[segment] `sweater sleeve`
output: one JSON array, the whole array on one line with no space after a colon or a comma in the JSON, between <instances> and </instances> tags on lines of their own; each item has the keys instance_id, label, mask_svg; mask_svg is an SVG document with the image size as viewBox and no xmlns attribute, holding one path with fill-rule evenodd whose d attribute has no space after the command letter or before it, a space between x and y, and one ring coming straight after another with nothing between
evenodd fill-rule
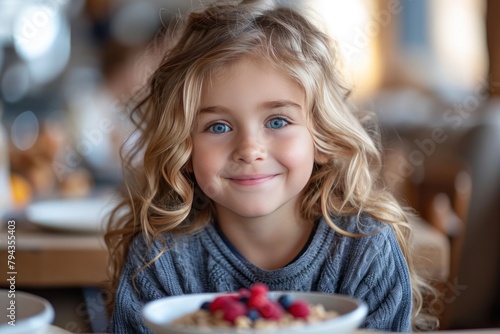
<instances>
[{"instance_id":1,"label":"sweater sleeve","mask_svg":"<svg viewBox=\"0 0 500 334\"><path fill-rule=\"evenodd\" d=\"M163 297L165 296L157 283L156 278L152 276L147 268L141 271L135 276L137 272L143 265L143 259L145 248L143 242L137 242L137 237L132 244L124 266L121 272L118 286L116 291L114 307L108 328L108 332L117 334L134 333L149 333L153 334L153 332L147 328L142 318L142 309L146 302Z\"/></svg>"},{"instance_id":2,"label":"sweater sleeve","mask_svg":"<svg viewBox=\"0 0 500 334\"><path fill-rule=\"evenodd\" d=\"M365 265L359 273L360 282L355 291L354 296L364 301L368 307L368 314L361 327L374 330L387 331L407 332L411 331L412 298L410 277L407 264L394 234L390 227L375 236L362 259Z\"/></svg>"}]
</instances>

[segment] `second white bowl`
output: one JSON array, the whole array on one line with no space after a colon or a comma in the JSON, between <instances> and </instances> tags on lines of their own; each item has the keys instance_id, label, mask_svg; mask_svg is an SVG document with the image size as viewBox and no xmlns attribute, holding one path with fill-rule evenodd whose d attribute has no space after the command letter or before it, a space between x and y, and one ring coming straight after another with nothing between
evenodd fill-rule
<instances>
[{"instance_id":1,"label":"second white bowl","mask_svg":"<svg viewBox=\"0 0 500 334\"><path fill-rule=\"evenodd\" d=\"M11 292L5 289L0 289L0 308L5 315L0 319L0 334L45 334L54 319L54 310L51 304L43 298L26 292L19 291Z\"/></svg>"}]
</instances>

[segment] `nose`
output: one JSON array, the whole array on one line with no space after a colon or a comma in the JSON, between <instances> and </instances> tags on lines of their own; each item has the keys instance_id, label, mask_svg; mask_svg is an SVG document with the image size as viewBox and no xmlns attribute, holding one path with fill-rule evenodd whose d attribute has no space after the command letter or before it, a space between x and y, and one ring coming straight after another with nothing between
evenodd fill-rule
<instances>
[{"instance_id":1,"label":"nose","mask_svg":"<svg viewBox=\"0 0 500 334\"><path fill-rule=\"evenodd\" d=\"M260 140L254 136L241 136L244 138L239 138L234 151L233 155L233 159L238 162L251 163L255 161L262 160L266 159L267 155L267 149L264 143Z\"/></svg>"}]
</instances>

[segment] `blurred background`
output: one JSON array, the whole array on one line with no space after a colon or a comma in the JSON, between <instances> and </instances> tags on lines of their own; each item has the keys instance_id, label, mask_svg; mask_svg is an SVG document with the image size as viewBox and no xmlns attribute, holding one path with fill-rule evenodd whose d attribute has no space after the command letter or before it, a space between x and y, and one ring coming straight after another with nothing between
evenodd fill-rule
<instances>
[{"instance_id":1,"label":"blurred background","mask_svg":"<svg viewBox=\"0 0 500 334\"><path fill-rule=\"evenodd\" d=\"M412 207L424 221L442 236L447 250L444 274L435 281L441 295L429 301L430 307L442 320L442 329L500 327L500 92L500 2L493 0L297 0L281 1L309 14L338 41L344 73L353 86L352 99L355 108L374 113L378 119L385 153L384 174L387 183L402 202ZM112 192L121 182L119 147L132 131L126 115L128 97L141 87L153 70L161 49L154 37L176 17L201 6L199 1L167 0L0 0L0 112L2 128L0 133L0 209L2 224L13 217L24 223L34 246L18 247L25 257L26 275L18 279L19 287L46 297L56 305L56 324L72 331L88 332L102 330L106 320L97 301L105 299L95 281L51 280L57 272L47 273L44 279L34 268L46 244L63 251L67 232L75 241L79 232L33 225L23 214L34 204L49 200L76 200L94 198L101 193ZM100 260L85 262L85 271L104 270L105 258L100 240L95 254ZM78 262L80 258L47 258L46 262ZM102 234L84 233L85 238L101 238ZM41 235L51 242L38 243ZM19 223L18 240L23 227Z\"/></svg>"}]
</instances>

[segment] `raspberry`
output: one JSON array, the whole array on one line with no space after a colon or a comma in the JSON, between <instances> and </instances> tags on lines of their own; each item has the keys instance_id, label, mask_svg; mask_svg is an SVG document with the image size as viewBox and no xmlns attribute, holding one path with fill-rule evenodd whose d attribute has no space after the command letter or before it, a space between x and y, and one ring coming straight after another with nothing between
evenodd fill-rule
<instances>
[{"instance_id":1,"label":"raspberry","mask_svg":"<svg viewBox=\"0 0 500 334\"><path fill-rule=\"evenodd\" d=\"M288 312L294 316L296 318L306 318L310 315L310 310L309 306L307 302L301 300L297 300L297 301L292 302L288 309Z\"/></svg>"},{"instance_id":2,"label":"raspberry","mask_svg":"<svg viewBox=\"0 0 500 334\"><path fill-rule=\"evenodd\" d=\"M236 300L234 295L223 295L217 297L211 302L209 306L209 310L212 312L223 309L226 303L233 302Z\"/></svg>"},{"instance_id":3,"label":"raspberry","mask_svg":"<svg viewBox=\"0 0 500 334\"><path fill-rule=\"evenodd\" d=\"M272 301L269 301L257 309L259 312L261 314L263 318L268 319L277 320L281 318L283 314L283 310L281 306L277 303Z\"/></svg>"},{"instance_id":4,"label":"raspberry","mask_svg":"<svg viewBox=\"0 0 500 334\"><path fill-rule=\"evenodd\" d=\"M292 303L293 302L293 298L289 295L283 294L285 295L281 295L278 299L279 304L285 309L287 310Z\"/></svg>"},{"instance_id":5,"label":"raspberry","mask_svg":"<svg viewBox=\"0 0 500 334\"><path fill-rule=\"evenodd\" d=\"M253 307L258 309L268 302L267 296L265 295L253 295L248 299L247 304L248 307Z\"/></svg>"},{"instance_id":6,"label":"raspberry","mask_svg":"<svg viewBox=\"0 0 500 334\"><path fill-rule=\"evenodd\" d=\"M247 309L246 307L243 303L234 301L229 301L224 305L223 310L223 319L234 324L235 320L240 316L243 316L247 314Z\"/></svg>"},{"instance_id":7,"label":"raspberry","mask_svg":"<svg viewBox=\"0 0 500 334\"><path fill-rule=\"evenodd\" d=\"M252 296L257 295L267 295L268 289L268 288L265 284L261 283L256 283L251 286L250 291Z\"/></svg>"}]
</instances>

